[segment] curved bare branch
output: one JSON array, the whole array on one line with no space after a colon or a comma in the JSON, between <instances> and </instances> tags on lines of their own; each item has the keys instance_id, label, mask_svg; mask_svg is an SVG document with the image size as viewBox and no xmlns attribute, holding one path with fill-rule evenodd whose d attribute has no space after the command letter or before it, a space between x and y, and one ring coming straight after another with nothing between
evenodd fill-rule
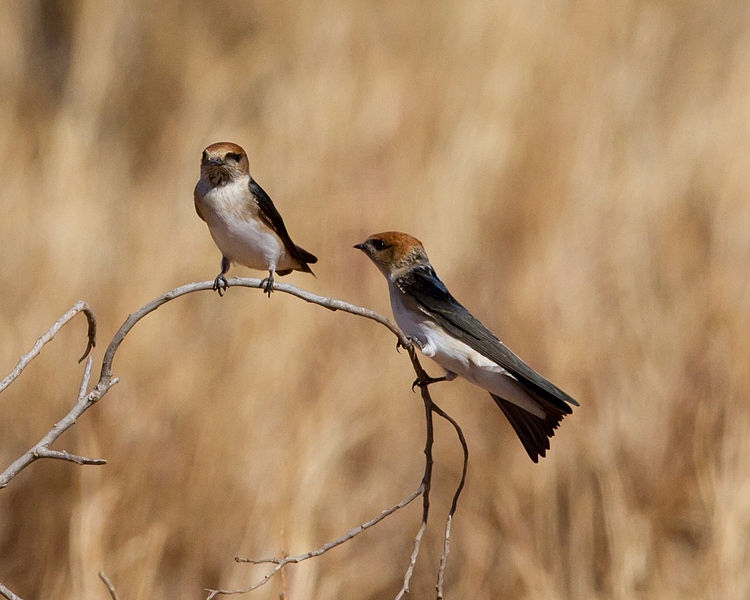
<instances>
[{"instance_id":1,"label":"curved bare branch","mask_svg":"<svg viewBox=\"0 0 750 600\"><path fill-rule=\"evenodd\" d=\"M456 432L463 451L463 456L462 475L453 497L451 507L447 516L444 534L444 547L439 564L436 587L437 593L437 600L442 600L444 596L443 588L444 578L448 555L450 550L451 526L453 517L456 511L459 498L464 487L467 473L469 453L467 443L461 428L455 420L433 402L432 407L433 411L446 420L453 426Z\"/></svg>"},{"instance_id":2,"label":"curved bare branch","mask_svg":"<svg viewBox=\"0 0 750 600\"><path fill-rule=\"evenodd\" d=\"M135 324L145 316L169 301L189 293L200 291L213 291L213 282L207 281L187 284L169 291L148 303L130 315L117 332L106 350L99 381L107 380L111 375L114 356L125 337ZM321 296L300 289L290 284L273 282L273 290L292 295L306 301L334 311L340 310L378 322L390 330L404 347L410 345L409 340L401 330L389 319L372 310L357 306L334 298ZM228 287L236 287L261 288L262 284L260 279L231 277L227 279Z\"/></svg>"},{"instance_id":3,"label":"curved bare branch","mask_svg":"<svg viewBox=\"0 0 750 600\"><path fill-rule=\"evenodd\" d=\"M68 414L60 421L34 446L11 464L0 476L0 489L4 488L19 472L36 460L42 458L60 459L79 464L94 465L106 464L105 460L84 457L64 451L51 450L49 446L87 410L102 398L117 381L112 375L112 366L116 353L127 335L140 320L167 302L192 292L212 290L214 282L197 282L184 285L169 291L156 298L129 315L114 336L107 348L102 363L99 379L91 391L86 395L92 365L87 364L77 402ZM393 322L374 311L333 298L320 296L297 288L291 284L274 283L273 289L291 295L334 311L340 310L378 322L395 334L401 344L408 345L410 341ZM85 302L80 301L54 323L48 332L38 339L31 351L22 357L12 372L5 378L0 386L0 392L14 381L29 362L39 354L43 346L54 337L59 330L79 312L84 312L88 320L88 344L82 360L95 344L96 324L94 313ZM228 286L261 288L261 280L252 278L228 278Z\"/></svg>"},{"instance_id":4,"label":"curved bare branch","mask_svg":"<svg viewBox=\"0 0 750 600\"><path fill-rule=\"evenodd\" d=\"M85 393L91 373L92 360L90 356L86 362L77 401L74 406L65 417L58 422L42 437L40 441L12 463L0 476L0 489L4 488L17 474L37 459L44 458L62 459L79 464L96 465L106 464L106 460L90 458L69 453L65 451L50 450L49 446L65 431L72 426L83 413L93 404ZM111 384L117 383L114 379Z\"/></svg>"},{"instance_id":5,"label":"curved bare branch","mask_svg":"<svg viewBox=\"0 0 750 600\"><path fill-rule=\"evenodd\" d=\"M468 449L461 429L456 422L432 401L428 388L431 380L420 364L414 347L406 335L389 319L374 311L333 298L316 295L289 284L273 283L273 289L334 311L339 310L378 322L397 336L398 345L407 349L420 389L425 408L427 436L425 447L425 471L419 487L409 496L381 513L373 519L359 525L341 537L309 552L296 556L266 559L234 559L239 562L272 563L276 565L263 579L247 588L239 590L209 589L209 600L216 596L249 592L263 585L288 564L300 562L318 556L358 535L411 502L421 494L423 498L423 517L417 533L402 587L397 596L400 600L409 590L409 584L416 562L422 537L426 528L430 504L429 497L433 465L432 448L434 439L432 414L436 413L450 422L456 430L464 452L464 462L461 480L454 495L446 525L443 554L440 563L437 588L438 598L443 598L443 577L448 554L451 522L465 480L468 457ZM99 380L90 392L86 393L91 373L92 359L87 360L76 403L69 413L60 421L34 446L10 465L0 476L0 488L5 487L11 479L32 462L40 458L54 458L82 464L105 464L105 460L88 458L63 451L50 450L49 446L89 408L101 399L118 380L112 373L114 358L125 337L140 320L169 301L192 292L213 290L213 282L206 281L187 284L166 292L129 315L115 334L107 348L103 357ZM88 346L81 360L86 357L95 343L96 323L93 313L84 302L79 302L57 321L47 333L39 339L30 352L21 359L15 369L1 384L0 392L12 382L50 339L78 312L84 312L89 320ZM261 279L233 278L227 280L228 287L262 288ZM18 598L0 584L0 594L12 600ZM113 589L105 577L101 577L111 594Z\"/></svg>"},{"instance_id":6,"label":"curved bare branch","mask_svg":"<svg viewBox=\"0 0 750 600\"><path fill-rule=\"evenodd\" d=\"M23 600L21 597L15 594L9 589L0 583L0 596L8 600Z\"/></svg>"},{"instance_id":7,"label":"curved bare branch","mask_svg":"<svg viewBox=\"0 0 750 600\"><path fill-rule=\"evenodd\" d=\"M78 301L50 327L50 329L39 338L29 352L22 356L10 374L5 377L0 383L0 393L6 388L20 375L23 370L35 357L39 355L44 345L53 339L59 330L73 318L78 312L83 312L86 316L88 323L88 342L85 350L79 361L80 362L86 358L91 350L95 346L96 330L96 322L95 315L86 302L82 301Z\"/></svg>"},{"instance_id":8,"label":"curved bare branch","mask_svg":"<svg viewBox=\"0 0 750 600\"><path fill-rule=\"evenodd\" d=\"M115 589L113 585L109 579L103 571L99 571L98 575L99 577L106 587L110 595L111 600L119 600L118 596Z\"/></svg>"}]
</instances>

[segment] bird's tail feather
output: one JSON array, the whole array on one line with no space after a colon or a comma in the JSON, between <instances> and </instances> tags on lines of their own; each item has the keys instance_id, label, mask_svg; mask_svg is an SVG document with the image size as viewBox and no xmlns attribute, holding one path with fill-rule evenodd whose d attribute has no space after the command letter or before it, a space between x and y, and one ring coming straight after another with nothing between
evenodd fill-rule
<instances>
[{"instance_id":1,"label":"bird's tail feather","mask_svg":"<svg viewBox=\"0 0 750 600\"><path fill-rule=\"evenodd\" d=\"M317 257L299 246L295 246L296 253L295 257L300 265L294 269L311 274L315 277L315 274L309 266L309 264L313 264L318 261Z\"/></svg>"},{"instance_id":2,"label":"bird's tail feather","mask_svg":"<svg viewBox=\"0 0 750 600\"><path fill-rule=\"evenodd\" d=\"M538 456L545 457L546 451L550 448L549 440L565 414L557 408L545 402L538 403L545 413L545 417L539 417L530 413L514 404L503 399L491 393L492 397L503 412L515 431L532 461L538 462Z\"/></svg>"},{"instance_id":3,"label":"bird's tail feather","mask_svg":"<svg viewBox=\"0 0 750 600\"><path fill-rule=\"evenodd\" d=\"M309 252L299 246L296 246L297 249L301 258L307 263L313 264L317 263L318 259L316 256Z\"/></svg>"}]
</instances>

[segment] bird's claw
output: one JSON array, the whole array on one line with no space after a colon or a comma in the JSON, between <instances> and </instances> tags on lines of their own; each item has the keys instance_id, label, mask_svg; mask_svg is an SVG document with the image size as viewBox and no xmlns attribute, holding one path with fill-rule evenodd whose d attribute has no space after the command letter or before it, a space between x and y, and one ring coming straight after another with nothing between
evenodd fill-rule
<instances>
[{"instance_id":1,"label":"bird's claw","mask_svg":"<svg viewBox=\"0 0 750 600\"><path fill-rule=\"evenodd\" d=\"M266 293L270 299L270 297L273 290L274 278L270 276L261 280L260 286L264 293Z\"/></svg>"},{"instance_id":2,"label":"bird's claw","mask_svg":"<svg viewBox=\"0 0 750 600\"><path fill-rule=\"evenodd\" d=\"M212 289L215 291L217 291L220 297L223 296L224 291L228 290L228 283L223 273L221 273L215 278Z\"/></svg>"},{"instance_id":3,"label":"bird's claw","mask_svg":"<svg viewBox=\"0 0 750 600\"><path fill-rule=\"evenodd\" d=\"M411 387L412 392L414 392L414 388L417 387L423 388L428 386L434 383L445 381L447 380L447 377L434 377L426 376L426 378L417 377L412 384Z\"/></svg>"},{"instance_id":4,"label":"bird's claw","mask_svg":"<svg viewBox=\"0 0 750 600\"><path fill-rule=\"evenodd\" d=\"M416 339L409 337L411 336L406 336L407 342L405 345L401 340L402 339L398 339L396 343L396 351L399 352L401 348L409 350L407 349L412 346L416 343Z\"/></svg>"}]
</instances>

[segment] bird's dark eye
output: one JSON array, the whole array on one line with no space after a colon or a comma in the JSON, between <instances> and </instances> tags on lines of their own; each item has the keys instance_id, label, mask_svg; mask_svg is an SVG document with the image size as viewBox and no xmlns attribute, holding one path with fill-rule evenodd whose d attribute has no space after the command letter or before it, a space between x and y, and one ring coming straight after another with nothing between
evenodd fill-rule
<instances>
[{"instance_id":1,"label":"bird's dark eye","mask_svg":"<svg viewBox=\"0 0 750 600\"><path fill-rule=\"evenodd\" d=\"M229 152L231 153L227 153L225 159L230 159L236 161L234 162L239 162L241 159L241 155L238 153L233 153Z\"/></svg>"},{"instance_id":2,"label":"bird's dark eye","mask_svg":"<svg viewBox=\"0 0 750 600\"><path fill-rule=\"evenodd\" d=\"M387 243L380 239L377 238L372 240L372 245L374 249L380 251L385 249L389 246Z\"/></svg>"}]
</instances>

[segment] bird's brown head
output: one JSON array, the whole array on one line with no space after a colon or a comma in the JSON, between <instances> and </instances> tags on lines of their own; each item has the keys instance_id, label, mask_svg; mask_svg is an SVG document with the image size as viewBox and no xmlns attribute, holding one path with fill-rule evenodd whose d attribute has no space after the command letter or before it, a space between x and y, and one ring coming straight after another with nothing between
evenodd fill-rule
<instances>
[{"instance_id":1,"label":"bird's brown head","mask_svg":"<svg viewBox=\"0 0 750 600\"><path fill-rule=\"evenodd\" d=\"M405 269L414 265L428 262L428 257L421 242L416 238L405 233L397 232L385 232L372 235L364 242L353 246L365 253L387 278Z\"/></svg>"},{"instance_id":2,"label":"bird's brown head","mask_svg":"<svg viewBox=\"0 0 750 600\"><path fill-rule=\"evenodd\" d=\"M209 145L203 152L201 162L201 175L209 180L213 186L223 185L237 177L249 174L249 164L247 156L243 148L233 142L219 142Z\"/></svg>"}]
</instances>

